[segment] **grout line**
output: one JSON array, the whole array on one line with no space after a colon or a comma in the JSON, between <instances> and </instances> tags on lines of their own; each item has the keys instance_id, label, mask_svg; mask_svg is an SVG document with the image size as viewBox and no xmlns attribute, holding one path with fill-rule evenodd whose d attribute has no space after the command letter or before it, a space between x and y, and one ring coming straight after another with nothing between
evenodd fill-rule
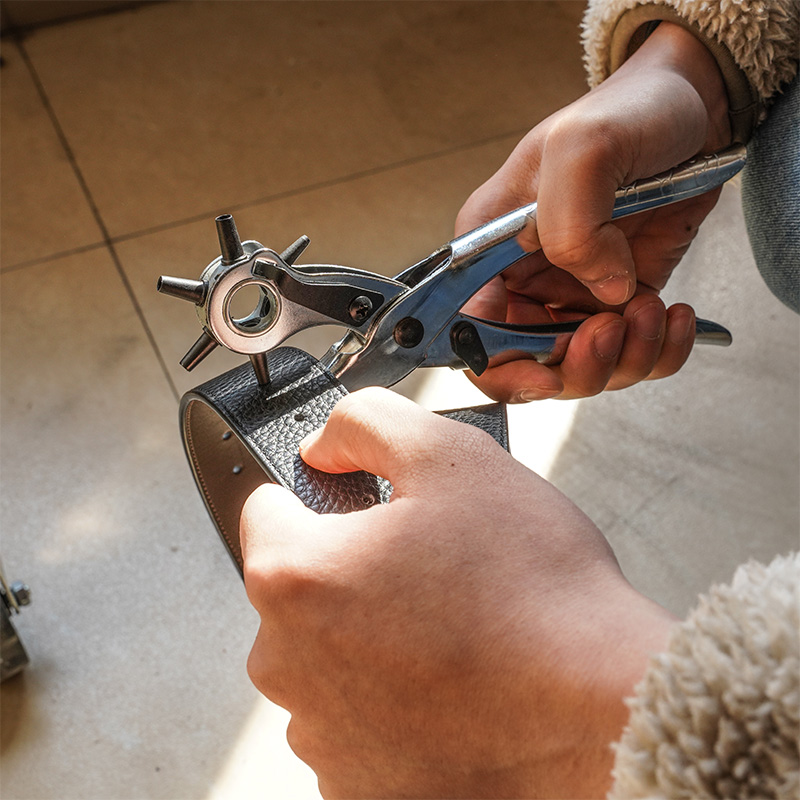
<instances>
[{"instance_id":1,"label":"grout line","mask_svg":"<svg viewBox=\"0 0 800 800\"><path fill-rule=\"evenodd\" d=\"M342 176L319 181L235 204L229 204L224 208L200 213L179 220L116 236L112 241L122 242L201 221L212 219L220 213L230 213L298 196L322 189L343 185L366 178L390 172L480 147L513 136L522 136L530 130L526 128L496 134L481 140L454 146L445 149L366 169Z\"/></svg>"},{"instance_id":2,"label":"grout line","mask_svg":"<svg viewBox=\"0 0 800 800\"><path fill-rule=\"evenodd\" d=\"M138 301L120 260L113 241L110 237L108 231L61 125L50 102L44 87L22 42L18 39L16 44L33 80L38 93L65 153L103 238L102 245L108 249L115 267L147 337L169 386L176 401L180 396L152 331L147 321L142 308Z\"/></svg>"},{"instance_id":3,"label":"grout line","mask_svg":"<svg viewBox=\"0 0 800 800\"><path fill-rule=\"evenodd\" d=\"M200 213L166 223L111 237L106 233L104 225L101 229L106 237L104 241L10 265L0 268L0 274L98 248L128 241L191 224L212 219L220 213L231 213L286 199L326 188L343 185L365 178L387 173L457 153L475 149L512 136L521 136L528 132L529 128L525 128L496 134L481 140L455 146L442 150L367 169L344 176L316 182L236 204L228 205L224 208ZM99 212L96 216L100 225Z\"/></svg>"},{"instance_id":4,"label":"grout line","mask_svg":"<svg viewBox=\"0 0 800 800\"><path fill-rule=\"evenodd\" d=\"M58 259L80 254L103 248L107 246L106 241L99 241L64 251L60 251L47 255L0 267L0 275L12 272L33 266L44 264Z\"/></svg>"},{"instance_id":5,"label":"grout line","mask_svg":"<svg viewBox=\"0 0 800 800\"><path fill-rule=\"evenodd\" d=\"M121 12L126 12L136 11L140 7L154 4L160 0L115 0L115 4L107 8L100 8L64 14L55 18L26 24L18 24L13 20L14 12L10 15L13 19L6 18L7 30L4 30L0 38L17 38L38 30L66 25L75 22L81 22L85 20L115 14ZM60 4L66 8L66 4Z\"/></svg>"}]
</instances>

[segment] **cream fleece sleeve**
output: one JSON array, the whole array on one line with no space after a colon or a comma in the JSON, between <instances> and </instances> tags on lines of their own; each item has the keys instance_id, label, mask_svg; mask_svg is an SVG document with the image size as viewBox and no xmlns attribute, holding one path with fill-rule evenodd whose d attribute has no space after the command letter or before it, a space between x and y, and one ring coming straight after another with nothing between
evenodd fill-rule
<instances>
[{"instance_id":1,"label":"cream fleece sleeve","mask_svg":"<svg viewBox=\"0 0 800 800\"><path fill-rule=\"evenodd\" d=\"M767 567L752 561L738 569L731 584L714 587L687 619L673 630L667 652L654 657L630 704L631 718L616 751L613 788L609 800L692 798L773 798L795 800L800 796L800 554L777 558Z\"/></svg>"},{"instance_id":2,"label":"cream fleece sleeve","mask_svg":"<svg viewBox=\"0 0 800 800\"><path fill-rule=\"evenodd\" d=\"M800 54L800 0L656 0L590 0L583 22L583 41L590 86L595 86L617 69L645 39L653 23L664 20L676 23L690 31L707 46L719 64L728 92L732 127L735 141L746 141L761 118L766 104L796 73Z\"/></svg>"}]
</instances>

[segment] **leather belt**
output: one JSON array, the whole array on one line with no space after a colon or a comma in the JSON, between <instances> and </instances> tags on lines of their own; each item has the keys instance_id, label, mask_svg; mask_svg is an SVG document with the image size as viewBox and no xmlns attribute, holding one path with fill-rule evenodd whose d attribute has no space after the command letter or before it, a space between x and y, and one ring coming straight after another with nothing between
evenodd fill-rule
<instances>
[{"instance_id":1,"label":"leather belt","mask_svg":"<svg viewBox=\"0 0 800 800\"><path fill-rule=\"evenodd\" d=\"M392 488L388 481L365 472L331 474L312 469L299 456L299 443L304 437L324 424L337 401L348 391L312 357L303 351L286 347L268 353L269 386L259 386L251 365L246 363L199 386L185 394L180 405L181 428L185 450L196 482L207 510L241 575L242 558L239 540L239 518L246 498L263 482L273 482L290 489L309 507L320 513L345 513L388 502ZM441 413L451 418L474 425L490 433L504 448L508 449L508 433L505 406L499 403Z\"/></svg>"}]
</instances>

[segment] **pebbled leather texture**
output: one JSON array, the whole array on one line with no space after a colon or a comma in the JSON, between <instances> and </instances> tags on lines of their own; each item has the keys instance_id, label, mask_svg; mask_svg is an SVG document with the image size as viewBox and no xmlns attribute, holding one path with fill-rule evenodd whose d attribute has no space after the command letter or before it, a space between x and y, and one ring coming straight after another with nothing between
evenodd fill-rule
<instances>
[{"instance_id":1,"label":"pebbled leather texture","mask_svg":"<svg viewBox=\"0 0 800 800\"><path fill-rule=\"evenodd\" d=\"M309 507L320 513L347 513L389 501L391 486L386 480L364 472L337 474L323 473L308 466L299 456L299 443L305 436L323 425L337 402L348 391L312 357L303 351L288 347L275 350L268 355L270 385L263 387L258 384L251 365L246 363L199 386L184 395L180 408L181 427L185 450L197 484L210 515L238 570L242 572L242 559L239 541L239 518L245 499L263 482L273 482L290 489ZM504 448L508 448L507 420L503 404L492 404L487 406L443 412L446 416L481 428L491 434Z\"/></svg>"}]
</instances>

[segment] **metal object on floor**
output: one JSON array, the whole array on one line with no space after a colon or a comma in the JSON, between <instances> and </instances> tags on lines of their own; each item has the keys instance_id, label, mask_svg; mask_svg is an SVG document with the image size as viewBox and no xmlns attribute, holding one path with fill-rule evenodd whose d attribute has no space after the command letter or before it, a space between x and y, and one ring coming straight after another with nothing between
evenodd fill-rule
<instances>
[{"instance_id":1,"label":"metal object on floor","mask_svg":"<svg viewBox=\"0 0 800 800\"><path fill-rule=\"evenodd\" d=\"M0 563L0 610L2 614L0 621L0 681L4 681L22 671L29 664L29 659L18 633L12 621L12 616L19 613L21 607L27 606L30 602L30 590L27 585L19 581L8 583L3 572L2 563Z\"/></svg>"}]
</instances>

